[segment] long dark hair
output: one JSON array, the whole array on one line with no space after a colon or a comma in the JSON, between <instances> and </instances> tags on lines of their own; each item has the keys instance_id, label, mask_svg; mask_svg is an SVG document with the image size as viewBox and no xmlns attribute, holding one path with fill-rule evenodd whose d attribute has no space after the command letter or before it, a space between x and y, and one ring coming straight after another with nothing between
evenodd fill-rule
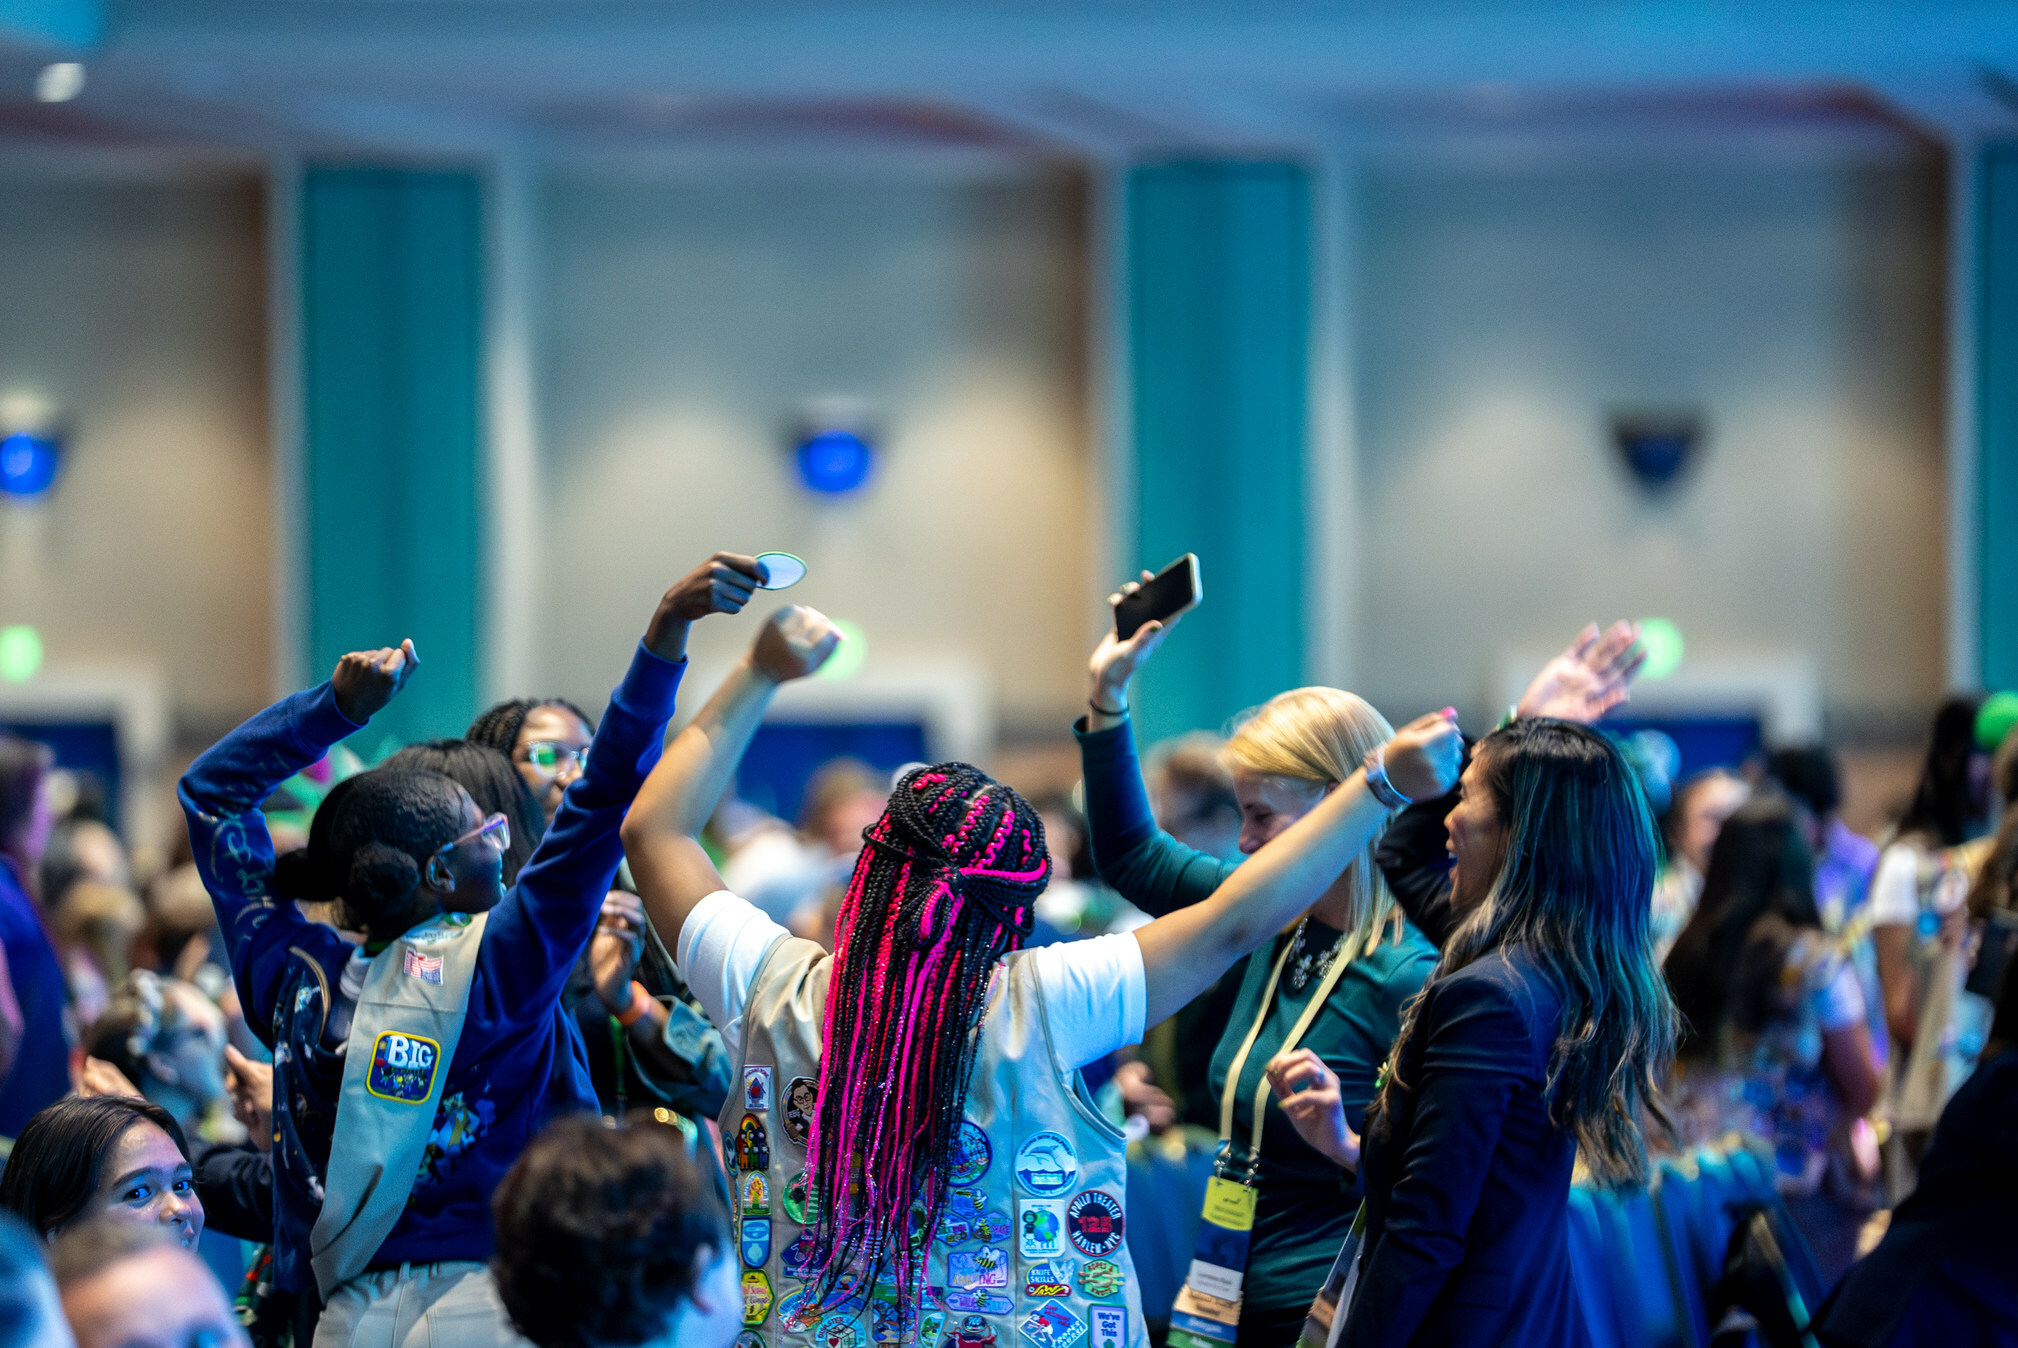
<instances>
[{"instance_id":1,"label":"long dark hair","mask_svg":"<svg viewBox=\"0 0 2018 1348\"><path fill-rule=\"evenodd\" d=\"M335 786L316 811L307 846L282 856L275 865L274 886L283 896L304 901L342 901L373 941L391 941L436 911L419 896L423 865L432 853L452 841L464 830L463 789L453 780L435 772L379 768L349 778Z\"/></svg>"},{"instance_id":2,"label":"long dark hair","mask_svg":"<svg viewBox=\"0 0 2018 1348\"><path fill-rule=\"evenodd\" d=\"M1959 695L1946 699L1937 710L1922 772L1909 808L1899 824L1900 835L1919 835L1944 848L1966 842L1980 824L1985 803L1971 774L1971 759L1979 752L1975 738L1975 724L1980 703L1976 698Z\"/></svg>"},{"instance_id":3,"label":"long dark hair","mask_svg":"<svg viewBox=\"0 0 2018 1348\"><path fill-rule=\"evenodd\" d=\"M1655 825L1637 774L1610 738L1585 725L1550 719L1522 719L1486 737L1473 752L1497 811L1505 842L1500 870L1485 899L1450 938L1430 984L1496 952L1518 949L1529 955L1562 996L1561 1017L1549 1060L1547 1090L1554 1120L1574 1133L1587 1168L1602 1184L1629 1185L1644 1181L1647 1163L1639 1119L1644 1111L1665 1124L1658 1087L1673 1056L1676 1012L1654 960L1649 911L1658 853ZM1393 1061L1415 1031L1423 996L1406 1007ZM1412 1089L1392 1072L1374 1108L1384 1118L1390 1091Z\"/></svg>"},{"instance_id":4,"label":"long dark hair","mask_svg":"<svg viewBox=\"0 0 2018 1348\"><path fill-rule=\"evenodd\" d=\"M868 831L837 920L834 960L823 1022L818 1100L808 1142L808 1186L820 1203L811 1258L812 1304L825 1305L844 1277L858 1271L870 1286L894 1269L900 1289L910 1289L925 1269L910 1240L916 1208L927 1249L937 1230L978 1043L976 1034L994 964L1025 941L1034 923L1033 904L1049 878L1050 864L1041 817L1025 798L965 763L916 769L899 780L882 818Z\"/></svg>"},{"instance_id":5,"label":"long dark hair","mask_svg":"<svg viewBox=\"0 0 2018 1348\"><path fill-rule=\"evenodd\" d=\"M420 770L442 775L462 785L485 817L501 812L508 817L512 841L503 858L503 880L507 886L513 884L544 832L545 820L537 798L505 754L492 747L467 740L442 738L406 747L387 758L381 768Z\"/></svg>"},{"instance_id":6,"label":"long dark hair","mask_svg":"<svg viewBox=\"0 0 2018 1348\"><path fill-rule=\"evenodd\" d=\"M1741 1029L1756 1031L1770 1021L1778 966L1771 961L1774 954L1784 955L1785 937L1799 929L1822 929L1814 897L1814 857L1795 807L1775 792L1754 797L1726 821L1712 852L1699 906L1666 960L1665 973L1684 1023L1683 1051L1691 1055L1712 1050L1724 1023L1735 1020Z\"/></svg>"},{"instance_id":7,"label":"long dark hair","mask_svg":"<svg viewBox=\"0 0 2018 1348\"><path fill-rule=\"evenodd\" d=\"M151 1123L169 1136L186 1161L190 1154L185 1134L171 1113L153 1102L130 1096L71 1097L56 1102L34 1115L23 1128L0 1176L0 1206L22 1218L39 1235L48 1239L76 1220L98 1189L104 1161L121 1137L139 1122Z\"/></svg>"}]
</instances>

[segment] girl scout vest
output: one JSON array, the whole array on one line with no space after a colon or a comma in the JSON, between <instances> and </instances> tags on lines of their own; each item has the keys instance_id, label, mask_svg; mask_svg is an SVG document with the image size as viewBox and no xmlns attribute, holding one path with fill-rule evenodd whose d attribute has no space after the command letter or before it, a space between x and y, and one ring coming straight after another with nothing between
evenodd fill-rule
<instances>
[{"instance_id":1,"label":"girl scout vest","mask_svg":"<svg viewBox=\"0 0 2018 1348\"><path fill-rule=\"evenodd\" d=\"M372 960L353 1016L326 1175L324 1201L310 1240L312 1264L324 1300L345 1282L363 1272L403 1212L419 1172L449 1067L459 1042L487 915L444 914L415 926Z\"/></svg>"},{"instance_id":2,"label":"girl scout vest","mask_svg":"<svg viewBox=\"0 0 2018 1348\"><path fill-rule=\"evenodd\" d=\"M805 1305L809 1220L805 1146L816 1097L821 1030L833 959L811 941L785 937L774 944L759 970L746 1011L740 1085L720 1119L739 1226L745 1316L738 1348L869 1348L879 1344L916 1343L928 1348L1147 1348L1138 1283L1125 1241L1124 1135L1098 1112L1077 1071L1058 1072L1043 999L1024 952L1011 953L999 964L978 1029L980 1043L959 1136L945 1218L931 1244L923 1305L903 1305L894 1285L856 1290L822 1313Z\"/></svg>"}]
</instances>

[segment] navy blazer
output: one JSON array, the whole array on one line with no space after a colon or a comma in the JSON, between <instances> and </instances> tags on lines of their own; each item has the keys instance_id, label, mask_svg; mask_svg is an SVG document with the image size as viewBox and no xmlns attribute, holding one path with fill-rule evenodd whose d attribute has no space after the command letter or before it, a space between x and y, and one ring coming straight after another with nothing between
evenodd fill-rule
<instances>
[{"instance_id":1,"label":"navy blazer","mask_svg":"<svg viewBox=\"0 0 2018 1348\"><path fill-rule=\"evenodd\" d=\"M1400 1083L1386 1116L1370 1128L1363 1155L1367 1218L1359 1280L1341 1342L1354 1348L1382 1345L1585 1345L1588 1340L1571 1286L1567 1210L1575 1147L1573 1135L1551 1123L1544 1094L1549 1056L1558 1031L1562 999L1529 956L1517 952L1489 955L1427 986L1414 1030L1395 1066Z\"/></svg>"}]
</instances>

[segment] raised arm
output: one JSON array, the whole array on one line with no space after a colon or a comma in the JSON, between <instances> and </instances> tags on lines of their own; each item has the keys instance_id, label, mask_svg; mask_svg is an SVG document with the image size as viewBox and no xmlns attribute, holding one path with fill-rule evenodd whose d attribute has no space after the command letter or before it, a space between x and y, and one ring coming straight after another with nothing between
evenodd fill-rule
<instances>
[{"instance_id":1,"label":"raised arm","mask_svg":"<svg viewBox=\"0 0 2018 1348\"><path fill-rule=\"evenodd\" d=\"M841 638L831 623L815 610L795 605L778 611L765 623L751 649L697 715L673 739L639 791L621 828L624 848L648 914L667 949L677 951L686 916L701 899L725 886L698 839L781 684L812 673L823 664Z\"/></svg>"},{"instance_id":2,"label":"raised arm","mask_svg":"<svg viewBox=\"0 0 2018 1348\"><path fill-rule=\"evenodd\" d=\"M1253 951L1315 902L1386 822L1390 809L1375 797L1362 768L1329 792L1315 808L1252 855L1210 897L1137 930L1147 981L1147 1025L1161 1022L1206 989L1237 959ZM1407 725L1380 751L1393 787L1406 797L1425 798L1444 793L1456 778L1462 743L1452 713L1428 715Z\"/></svg>"},{"instance_id":3,"label":"raised arm","mask_svg":"<svg viewBox=\"0 0 2018 1348\"><path fill-rule=\"evenodd\" d=\"M346 654L327 683L282 699L227 735L193 763L178 785L196 864L215 906L248 1023L262 1036L271 1022L271 1000L292 931L307 925L290 903L271 892L275 855L260 805L282 782L315 762L392 700L419 666L411 640L396 647Z\"/></svg>"}]
</instances>

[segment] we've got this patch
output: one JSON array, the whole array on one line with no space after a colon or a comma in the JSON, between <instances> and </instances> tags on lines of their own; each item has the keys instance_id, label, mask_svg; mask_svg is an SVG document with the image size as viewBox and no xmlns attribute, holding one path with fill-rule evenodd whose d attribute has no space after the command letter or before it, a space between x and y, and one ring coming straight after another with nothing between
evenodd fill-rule
<instances>
[{"instance_id":1,"label":"we've got this patch","mask_svg":"<svg viewBox=\"0 0 2018 1348\"><path fill-rule=\"evenodd\" d=\"M440 1044L424 1036L386 1031L375 1038L366 1084L369 1093L379 1098L416 1105L426 1102L430 1097L441 1058Z\"/></svg>"}]
</instances>

